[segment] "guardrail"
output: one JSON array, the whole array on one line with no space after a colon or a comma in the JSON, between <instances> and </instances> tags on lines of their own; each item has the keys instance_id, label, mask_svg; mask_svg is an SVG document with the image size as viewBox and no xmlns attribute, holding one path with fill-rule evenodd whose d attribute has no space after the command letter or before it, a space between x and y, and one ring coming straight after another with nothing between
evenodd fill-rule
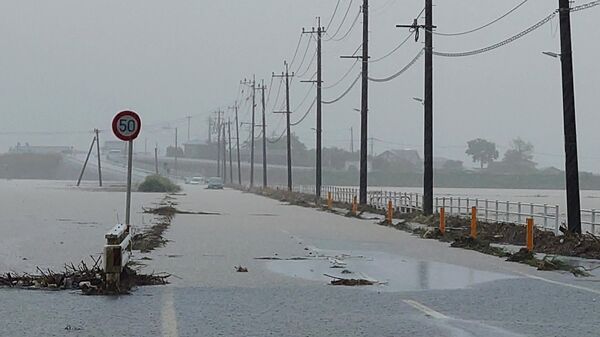
<instances>
[{"instance_id":1,"label":"guardrail","mask_svg":"<svg viewBox=\"0 0 600 337\"><path fill-rule=\"evenodd\" d=\"M106 243L104 247L104 254L103 258L104 266L104 270L106 274L106 284L108 289L118 287L120 280L120 275L129 260L131 255L130 246L132 238L127 225L121 224L117 224L105 235Z\"/></svg>"},{"instance_id":2,"label":"guardrail","mask_svg":"<svg viewBox=\"0 0 600 337\"><path fill-rule=\"evenodd\" d=\"M558 234L561 222L566 221L565 216L561 214L559 205L506 201L497 200L448 196L440 197L434 197L434 207L438 214L442 206L446 211L446 215L452 215L470 218L471 207L477 207L478 218L490 222L506 222L526 225L527 218L533 218L538 226L552 231ZM379 209L387 209L388 201L392 202L394 210L406 213L422 210L422 197L421 193L395 192L381 190L377 191L372 190L368 191L367 205ZM333 201L351 204L354 196L358 196L359 192L358 188L350 187L323 186L320 198L325 199L328 193L332 194ZM589 231L595 235L596 227L600 225L600 210L594 209L589 210L585 209L581 211L583 231ZM315 194L315 186L294 186L292 191L307 194ZM276 186L280 189L287 189L287 186Z\"/></svg>"}]
</instances>

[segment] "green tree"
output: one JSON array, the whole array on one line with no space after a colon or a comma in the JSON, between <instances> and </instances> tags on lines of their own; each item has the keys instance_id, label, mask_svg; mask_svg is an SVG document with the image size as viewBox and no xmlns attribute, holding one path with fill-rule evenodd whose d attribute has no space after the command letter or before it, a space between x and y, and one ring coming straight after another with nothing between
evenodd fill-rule
<instances>
[{"instance_id":1,"label":"green tree","mask_svg":"<svg viewBox=\"0 0 600 337\"><path fill-rule=\"evenodd\" d=\"M499 153L496 148L496 144L481 138L475 139L467 142L468 147L465 153L471 156L474 162L479 162L483 170L484 165L492 162L499 157Z\"/></svg>"},{"instance_id":2,"label":"green tree","mask_svg":"<svg viewBox=\"0 0 600 337\"><path fill-rule=\"evenodd\" d=\"M515 138L511 144L511 148L506 151L504 155L503 162L504 162L513 166L528 167L535 167L536 163L533 160L533 155L534 147L532 143L524 141L520 138Z\"/></svg>"}]
</instances>

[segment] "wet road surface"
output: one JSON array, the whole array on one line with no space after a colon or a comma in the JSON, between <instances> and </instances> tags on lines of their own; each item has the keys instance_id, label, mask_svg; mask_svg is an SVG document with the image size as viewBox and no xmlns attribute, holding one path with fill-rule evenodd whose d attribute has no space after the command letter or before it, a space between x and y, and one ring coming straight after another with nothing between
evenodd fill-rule
<instances>
[{"instance_id":1,"label":"wet road surface","mask_svg":"<svg viewBox=\"0 0 600 337\"><path fill-rule=\"evenodd\" d=\"M595 336L600 335L600 284L593 279L577 279L570 275L553 272L537 272L531 268L474 252L450 248L445 243L419 239L401 231L375 225L373 220L357 220L302 207L284 205L276 201L232 190L209 191L200 186L186 186L186 196L176 196L177 207L184 210L218 212L222 215L177 215L165 235L170 242L164 247L147 254L136 253L135 259L147 258L145 272L162 271L174 274L171 285L139 288L132 295L116 297L87 297L75 292L55 292L0 289L1 336L14 336ZM382 283L371 286L354 288L327 285L330 278L322 274L359 276ZM38 238L29 240L24 234L17 243L22 251L35 250ZM102 235L95 241L90 234L84 241L94 253L101 250ZM15 269L21 263L16 256L2 255L0 263ZM150 204L161 199L161 195L135 195ZM62 257L76 258L86 252L79 248ZM51 255L57 245L42 248L38 255ZM100 214L95 221L109 227L114 214L108 214L105 225ZM96 198L92 192L78 192L78 199ZM248 268L249 273L237 273L234 269L238 264ZM112 192L117 204L121 201L120 194ZM278 258L282 260L260 260L256 257ZM341 274L344 269L352 274Z\"/></svg>"}]
</instances>

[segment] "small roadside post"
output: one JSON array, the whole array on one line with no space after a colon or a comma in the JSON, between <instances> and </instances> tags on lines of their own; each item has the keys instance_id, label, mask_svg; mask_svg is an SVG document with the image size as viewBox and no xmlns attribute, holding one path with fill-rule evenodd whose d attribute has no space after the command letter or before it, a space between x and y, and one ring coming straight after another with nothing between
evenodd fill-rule
<instances>
[{"instance_id":1,"label":"small roadside post","mask_svg":"<svg viewBox=\"0 0 600 337\"><path fill-rule=\"evenodd\" d=\"M127 179L126 211L126 217L125 224L129 232L130 220L131 191L132 179L132 168L133 146L133 140L137 138L141 130L141 120L138 114L132 111L127 110L118 113L113 119L112 126L113 131L116 137L123 141L128 141L128 156Z\"/></svg>"},{"instance_id":2,"label":"small roadside post","mask_svg":"<svg viewBox=\"0 0 600 337\"><path fill-rule=\"evenodd\" d=\"M131 196L132 174L133 141L139 135L141 128L141 121L139 116L133 111L121 111L113 118L112 127L115 136L121 140L129 142L128 151L127 186L126 205L126 215L125 224L118 224L105 235L106 240L106 244L104 248L104 270L106 274L105 282L108 289L119 290L120 279L120 275L129 259L131 244L130 216Z\"/></svg>"}]
</instances>

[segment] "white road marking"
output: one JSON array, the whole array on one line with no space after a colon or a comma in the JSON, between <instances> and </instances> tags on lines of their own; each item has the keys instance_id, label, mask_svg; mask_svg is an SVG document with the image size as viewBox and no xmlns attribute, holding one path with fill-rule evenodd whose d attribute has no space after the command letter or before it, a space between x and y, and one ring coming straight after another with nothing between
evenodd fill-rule
<instances>
[{"instance_id":1,"label":"white road marking","mask_svg":"<svg viewBox=\"0 0 600 337\"><path fill-rule=\"evenodd\" d=\"M529 278L553 284L585 291L600 295L600 290L598 290L581 286L561 282L548 279L541 277L528 274L523 272L518 272L521 274Z\"/></svg>"},{"instance_id":2,"label":"white road marking","mask_svg":"<svg viewBox=\"0 0 600 337\"><path fill-rule=\"evenodd\" d=\"M177 337L179 336L178 332L177 321L174 305L173 291L171 287L166 287L163 298L162 316L162 328L163 336L168 337Z\"/></svg>"},{"instance_id":3,"label":"white road marking","mask_svg":"<svg viewBox=\"0 0 600 337\"><path fill-rule=\"evenodd\" d=\"M418 310L433 318L438 319L443 319L441 320L449 319L449 317L426 306L418 302L411 300L402 300L406 303Z\"/></svg>"}]
</instances>

